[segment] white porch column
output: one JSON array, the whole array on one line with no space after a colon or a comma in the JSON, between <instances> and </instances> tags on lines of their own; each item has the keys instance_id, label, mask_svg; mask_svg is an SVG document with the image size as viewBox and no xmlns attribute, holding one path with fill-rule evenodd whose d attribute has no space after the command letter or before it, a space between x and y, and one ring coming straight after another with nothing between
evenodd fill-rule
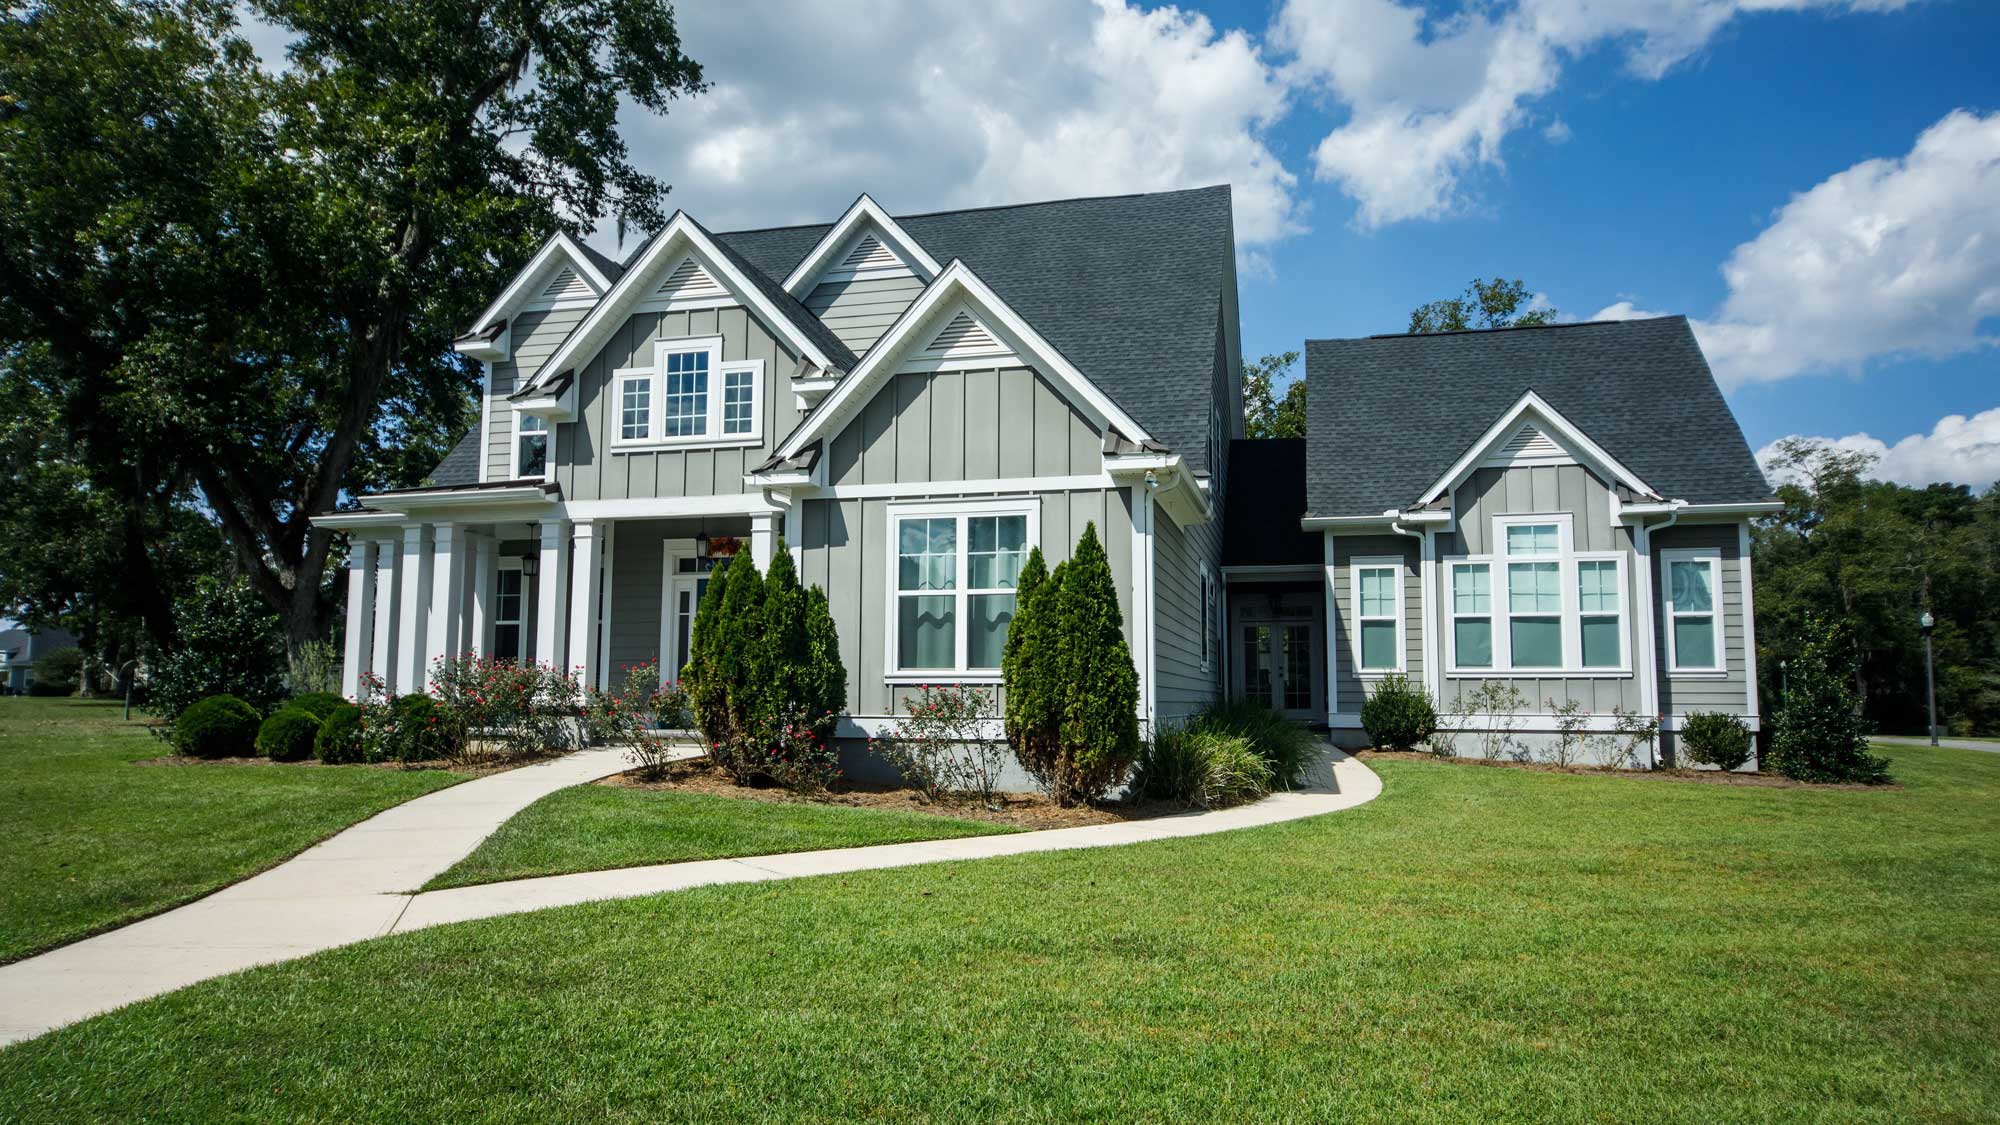
<instances>
[{"instance_id":1,"label":"white porch column","mask_svg":"<svg viewBox=\"0 0 2000 1125\"><path fill-rule=\"evenodd\" d=\"M347 699L360 701L363 669L368 664L375 625L374 576L379 546L377 540L352 540L347 562L348 579L345 646L341 690Z\"/></svg>"},{"instance_id":2,"label":"white porch column","mask_svg":"<svg viewBox=\"0 0 2000 1125\"><path fill-rule=\"evenodd\" d=\"M1153 692L1155 677L1154 646L1155 641L1154 602L1154 522L1156 515L1152 483L1141 482L1130 489L1132 529L1132 654L1137 675L1139 721L1143 732L1149 732L1155 713Z\"/></svg>"},{"instance_id":3,"label":"white porch column","mask_svg":"<svg viewBox=\"0 0 2000 1125\"><path fill-rule=\"evenodd\" d=\"M778 513L760 513L751 515L751 547L753 559L760 571L767 571L772 561Z\"/></svg>"},{"instance_id":4,"label":"white porch column","mask_svg":"<svg viewBox=\"0 0 2000 1125\"><path fill-rule=\"evenodd\" d=\"M425 690L425 651L426 606L431 585L431 554L429 548L429 530L424 524L406 526L401 545L401 571L398 584L398 615L399 619L393 690L398 694L412 694Z\"/></svg>"},{"instance_id":5,"label":"white porch column","mask_svg":"<svg viewBox=\"0 0 2000 1125\"><path fill-rule=\"evenodd\" d=\"M577 673L578 682L586 687L595 686L600 665L597 604L601 588L599 528L590 521L580 520L573 523L572 576L570 587L568 666Z\"/></svg>"},{"instance_id":6,"label":"white porch column","mask_svg":"<svg viewBox=\"0 0 2000 1125\"><path fill-rule=\"evenodd\" d=\"M470 564L473 568L470 583L472 592L471 609L466 632L465 649L489 656L493 646L492 608L497 566L497 540L494 535L482 533L473 538Z\"/></svg>"},{"instance_id":7,"label":"white porch column","mask_svg":"<svg viewBox=\"0 0 2000 1125\"><path fill-rule=\"evenodd\" d=\"M568 522L558 519L544 520L540 526L540 558L536 583L537 626L535 660L558 669L564 668L564 649L568 628Z\"/></svg>"},{"instance_id":8,"label":"white porch column","mask_svg":"<svg viewBox=\"0 0 2000 1125\"><path fill-rule=\"evenodd\" d=\"M426 630L425 664L420 677L420 683L428 685L428 676L440 660L460 655L456 648L462 626L465 561L465 529L441 522L433 529L430 597Z\"/></svg>"},{"instance_id":9,"label":"white porch column","mask_svg":"<svg viewBox=\"0 0 2000 1125\"><path fill-rule=\"evenodd\" d=\"M385 691L394 684L394 660L398 638L397 589L397 544L393 539L380 542L374 558L372 640L371 647L371 671Z\"/></svg>"}]
</instances>

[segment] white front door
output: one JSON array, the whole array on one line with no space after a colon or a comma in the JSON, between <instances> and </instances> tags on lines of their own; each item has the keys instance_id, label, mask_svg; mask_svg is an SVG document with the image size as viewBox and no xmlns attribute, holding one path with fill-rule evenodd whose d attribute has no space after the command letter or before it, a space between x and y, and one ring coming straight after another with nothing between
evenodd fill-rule
<instances>
[{"instance_id":1,"label":"white front door","mask_svg":"<svg viewBox=\"0 0 2000 1125\"><path fill-rule=\"evenodd\" d=\"M700 558L690 553L678 553L669 549L664 559L660 682L664 684L676 682L687 660L693 620L701 599L705 595L713 567L729 562L726 558Z\"/></svg>"}]
</instances>

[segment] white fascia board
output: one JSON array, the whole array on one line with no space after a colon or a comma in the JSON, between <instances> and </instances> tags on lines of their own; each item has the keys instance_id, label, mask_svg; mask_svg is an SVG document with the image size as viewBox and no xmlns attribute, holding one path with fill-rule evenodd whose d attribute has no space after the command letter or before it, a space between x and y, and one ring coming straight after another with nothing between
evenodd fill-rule
<instances>
[{"instance_id":1,"label":"white fascia board","mask_svg":"<svg viewBox=\"0 0 2000 1125\"><path fill-rule=\"evenodd\" d=\"M891 244L896 254L910 264L921 280L929 284L944 269L868 195L863 193L783 282L783 288L798 298L809 292L835 255L861 226L872 223Z\"/></svg>"},{"instance_id":2,"label":"white fascia board","mask_svg":"<svg viewBox=\"0 0 2000 1125\"><path fill-rule=\"evenodd\" d=\"M1657 496L1657 492L1617 461L1531 389L1494 423L1420 498L1419 507L1426 505L1459 486L1530 413L1555 432L1555 436L1598 470L1644 495Z\"/></svg>"},{"instance_id":3,"label":"white fascia board","mask_svg":"<svg viewBox=\"0 0 2000 1125\"><path fill-rule=\"evenodd\" d=\"M570 422L576 420L574 405L577 381L573 379L558 395L538 395L528 398L508 400L508 405L515 418L517 427L519 417L524 414L532 414L552 422Z\"/></svg>"},{"instance_id":4,"label":"white fascia board","mask_svg":"<svg viewBox=\"0 0 2000 1125\"><path fill-rule=\"evenodd\" d=\"M530 505L536 507L554 504L555 500L541 483L514 487L432 491L428 492L381 493L363 497L368 502L406 514L467 507Z\"/></svg>"},{"instance_id":5,"label":"white fascia board","mask_svg":"<svg viewBox=\"0 0 2000 1125\"><path fill-rule=\"evenodd\" d=\"M1783 511L1785 506L1781 500L1702 504L1682 503L1679 508L1682 521L1709 519L1729 519L1773 515Z\"/></svg>"},{"instance_id":6,"label":"white fascia board","mask_svg":"<svg viewBox=\"0 0 2000 1125\"><path fill-rule=\"evenodd\" d=\"M812 441L830 435L847 414L866 401L862 396L898 370L903 353L921 341L917 334L946 303L960 299L983 316L991 328L1005 336L1016 354L1035 364L1067 398L1100 427L1114 426L1135 442L1151 440L1144 430L958 259L953 261L912 303L831 394L812 411L777 452L779 457L790 460Z\"/></svg>"},{"instance_id":7,"label":"white fascia board","mask_svg":"<svg viewBox=\"0 0 2000 1125\"><path fill-rule=\"evenodd\" d=\"M529 285L557 255L565 255L601 298L612 288L612 283L583 250L580 244L566 232L558 231L543 246L524 268L518 272L499 297L482 312L470 331L476 333L482 331L526 299Z\"/></svg>"},{"instance_id":8,"label":"white fascia board","mask_svg":"<svg viewBox=\"0 0 2000 1125\"><path fill-rule=\"evenodd\" d=\"M1449 524L1454 516L1449 510L1429 510L1406 512L1396 509L1389 509L1378 515L1368 515L1305 517L1301 518L1301 529L1308 530L1384 527L1399 523L1420 525L1429 524Z\"/></svg>"},{"instance_id":9,"label":"white fascia board","mask_svg":"<svg viewBox=\"0 0 2000 1125\"><path fill-rule=\"evenodd\" d=\"M329 513L311 517L309 522L317 527L342 531L388 530L401 527L406 521L405 515L398 512L371 511Z\"/></svg>"},{"instance_id":10,"label":"white fascia board","mask_svg":"<svg viewBox=\"0 0 2000 1125\"><path fill-rule=\"evenodd\" d=\"M767 327L787 342L792 348L825 370L833 367L831 360L738 269L732 260L682 211L676 211L670 222L561 345L533 375L528 387L538 386L548 374L587 362L618 326L631 306L638 302L645 282L671 251L691 248L711 275L719 277L732 294L756 312Z\"/></svg>"}]
</instances>

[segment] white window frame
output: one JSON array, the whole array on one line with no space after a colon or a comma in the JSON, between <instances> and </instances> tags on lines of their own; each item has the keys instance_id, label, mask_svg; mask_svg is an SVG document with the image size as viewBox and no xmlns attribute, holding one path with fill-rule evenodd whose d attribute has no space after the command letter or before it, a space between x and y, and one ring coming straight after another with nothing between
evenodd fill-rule
<instances>
[{"instance_id":1,"label":"white window frame","mask_svg":"<svg viewBox=\"0 0 2000 1125\"><path fill-rule=\"evenodd\" d=\"M1200 666L1205 672L1214 670L1215 664L1217 625L1215 600L1216 586L1214 571L1204 559L1200 564L1199 573L1201 603L1200 614L1202 633L1200 643Z\"/></svg>"},{"instance_id":2,"label":"white window frame","mask_svg":"<svg viewBox=\"0 0 2000 1125\"><path fill-rule=\"evenodd\" d=\"M1003 679L1000 668L976 669L967 666L969 615L968 600L974 593L991 593L997 591L968 589L969 545L967 522L971 517L1026 516L1024 551L1039 546L1039 500L1032 497L1013 498L892 504L886 508L884 645L885 649L884 680L888 683L999 683ZM900 524L904 519L956 518L957 522L954 588L950 593L955 600L954 668L900 670L899 600L902 594L898 587Z\"/></svg>"},{"instance_id":3,"label":"white window frame","mask_svg":"<svg viewBox=\"0 0 2000 1125\"><path fill-rule=\"evenodd\" d=\"M532 599L532 583L526 574L522 559L518 556L501 556L497 561L493 590L493 611L491 623L492 632L490 642L481 638L487 655L494 656L498 646L497 637L498 628L503 625L514 625L518 630L519 650L512 659L523 664L532 662L533 655L529 641L528 625ZM520 589L515 610L520 616L514 620L500 617L501 598L499 574L511 571L520 575Z\"/></svg>"},{"instance_id":4,"label":"white window frame","mask_svg":"<svg viewBox=\"0 0 2000 1125\"><path fill-rule=\"evenodd\" d=\"M1352 623L1352 641L1353 666L1357 677L1365 681L1406 673L1408 642L1405 611L1407 572L1407 562L1403 558L1391 556L1352 557L1349 561L1350 619ZM1396 662L1393 667L1368 669L1362 667L1362 602L1361 577L1363 570L1390 569L1394 577L1393 587L1395 598L1394 620L1396 641L1395 650ZM1371 615L1367 620L1383 620L1382 615Z\"/></svg>"},{"instance_id":5,"label":"white window frame","mask_svg":"<svg viewBox=\"0 0 2000 1125\"><path fill-rule=\"evenodd\" d=\"M542 436L544 452L544 477L547 478L553 469L553 426L546 417L526 412L514 414L515 429L510 470L510 479L522 479L522 450L524 439L533 436ZM531 431L524 428L524 421L529 418L535 418L542 428L538 431Z\"/></svg>"},{"instance_id":6,"label":"white window frame","mask_svg":"<svg viewBox=\"0 0 2000 1125\"><path fill-rule=\"evenodd\" d=\"M1492 516L1489 552L1443 558L1444 587L1439 595L1448 603L1443 619L1450 633L1446 640L1447 676L1459 678L1539 678L1554 679L1627 678L1633 675L1634 659L1631 620L1631 566L1624 551L1576 551L1573 513L1535 513ZM1546 617L1548 613L1512 612L1509 562L1557 562L1562 663L1556 667L1517 668L1513 663L1511 622L1514 617ZM1613 562L1615 566L1621 661L1616 666L1590 667L1582 666L1581 613L1579 562ZM1485 566L1489 576L1492 665L1488 667L1462 666L1457 659L1455 622L1460 617L1480 617L1478 613L1458 614L1451 577L1464 566ZM1510 557L1506 552L1507 528L1526 525L1555 525L1559 547L1555 555Z\"/></svg>"},{"instance_id":7,"label":"white window frame","mask_svg":"<svg viewBox=\"0 0 2000 1125\"><path fill-rule=\"evenodd\" d=\"M612 393L607 412L610 446L614 452L683 448L713 448L762 445L763 419L768 390L766 363L763 359L722 361L722 337L712 336L656 340L651 366L614 369L611 382ZM687 352L708 352L708 381L702 434L670 436L666 434L667 356ZM724 434L724 405L729 375L746 373L751 376L751 429L746 432ZM622 437L625 383L637 378L651 379L647 404L648 432L645 438Z\"/></svg>"},{"instance_id":8,"label":"white window frame","mask_svg":"<svg viewBox=\"0 0 2000 1125\"><path fill-rule=\"evenodd\" d=\"M1442 597L1446 603L1447 647L1447 664L1452 671L1470 674L1491 674L1499 672L1498 626L1493 561L1486 557L1473 558L1448 559L1444 568L1445 588ZM1456 649L1457 622L1461 619L1483 618L1489 625L1489 653L1492 662L1483 666L1461 666ZM1461 569L1483 569L1488 577L1488 609L1483 613L1477 611L1461 613L1457 607L1455 573Z\"/></svg>"},{"instance_id":9,"label":"white window frame","mask_svg":"<svg viewBox=\"0 0 2000 1125\"><path fill-rule=\"evenodd\" d=\"M1678 677L1724 679L1728 673L1727 647L1724 632L1724 600L1722 550L1714 547L1668 549L1660 551L1661 626L1665 632L1669 674ZM1711 608L1704 612L1678 612L1673 602L1671 569L1674 562L1704 562L1710 571ZM1712 666L1683 666L1678 655L1674 624L1676 617L1708 617L1712 619L1716 663Z\"/></svg>"}]
</instances>

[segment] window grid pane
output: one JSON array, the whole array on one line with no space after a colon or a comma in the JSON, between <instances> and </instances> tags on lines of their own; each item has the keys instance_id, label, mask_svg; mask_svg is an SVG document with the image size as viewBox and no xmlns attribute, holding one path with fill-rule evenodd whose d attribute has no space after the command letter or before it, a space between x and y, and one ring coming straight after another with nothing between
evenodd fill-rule
<instances>
[{"instance_id":1,"label":"window grid pane","mask_svg":"<svg viewBox=\"0 0 2000 1125\"><path fill-rule=\"evenodd\" d=\"M904 519L899 525L899 563L898 586L899 590L951 590L956 588L956 521L948 517L939 519Z\"/></svg>"},{"instance_id":2,"label":"window grid pane","mask_svg":"<svg viewBox=\"0 0 2000 1125\"><path fill-rule=\"evenodd\" d=\"M626 440L644 440L650 436L651 379L647 377L633 377L625 380L621 390L620 437Z\"/></svg>"},{"instance_id":3,"label":"window grid pane","mask_svg":"<svg viewBox=\"0 0 2000 1125\"><path fill-rule=\"evenodd\" d=\"M1394 569L1386 568L1365 568L1360 571L1360 594L1361 614L1365 617L1393 617L1395 613Z\"/></svg>"},{"instance_id":4,"label":"window grid pane","mask_svg":"<svg viewBox=\"0 0 2000 1125\"><path fill-rule=\"evenodd\" d=\"M707 430L709 352L702 350L667 353L666 360L665 432L668 437L704 435Z\"/></svg>"},{"instance_id":5,"label":"window grid pane","mask_svg":"<svg viewBox=\"0 0 2000 1125\"><path fill-rule=\"evenodd\" d=\"M753 431L754 372L736 371L725 373L723 413L723 434L747 434Z\"/></svg>"},{"instance_id":6,"label":"window grid pane","mask_svg":"<svg viewBox=\"0 0 2000 1125\"><path fill-rule=\"evenodd\" d=\"M1014 614L1015 594L976 594L968 596L968 640L967 667L974 669L995 669L999 667L1008 629Z\"/></svg>"},{"instance_id":7,"label":"window grid pane","mask_svg":"<svg viewBox=\"0 0 2000 1125\"><path fill-rule=\"evenodd\" d=\"M1710 564L1705 561L1677 561L1672 562L1670 580L1671 599L1676 613L1706 613L1712 611L1713 603Z\"/></svg>"},{"instance_id":8,"label":"window grid pane","mask_svg":"<svg viewBox=\"0 0 2000 1125\"><path fill-rule=\"evenodd\" d=\"M1492 627L1490 618L1460 618L1454 624L1455 655L1458 666L1489 669L1493 664L1492 651Z\"/></svg>"},{"instance_id":9,"label":"window grid pane","mask_svg":"<svg viewBox=\"0 0 2000 1125\"><path fill-rule=\"evenodd\" d=\"M1509 565L1509 609L1515 613L1550 613L1561 611L1559 563L1517 563Z\"/></svg>"},{"instance_id":10,"label":"window grid pane","mask_svg":"<svg viewBox=\"0 0 2000 1125\"><path fill-rule=\"evenodd\" d=\"M1578 561L1579 610L1584 613L1616 613L1619 609L1619 588L1617 578L1618 564L1609 560L1597 561Z\"/></svg>"},{"instance_id":11,"label":"window grid pane","mask_svg":"<svg viewBox=\"0 0 2000 1125\"><path fill-rule=\"evenodd\" d=\"M968 590L1012 589L1017 583L1019 572L1025 560L1026 516L1010 516L970 517L967 522L968 550Z\"/></svg>"},{"instance_id":12,"label":"window grid pane","mask_svg":"<svg viewBox=\"0 0 2000 1125\"><path fill-rule=\"evenodd\" d=\"M938 670L953 668L956 631L956 598L950 595L922 595L899 597L899 668L906 670Z\"/></svg>"},{"instance_id":13,"label":"window grid pane","mask_svg":"<svg viewBox=\"0 0 2000 1125\"><path fill-rule=\"evenodd\" d=\"M1455 567L1453 574L1453 586L1454 608L1456 613L1487 613L1491 611L1490 570L1484 565Z\"/></svg>"},{"instance_id":14,"label":"window grid pane","mask_svg":"<svg viewBox=\"0 0 2000 1125\"><path fill-rule=\"evenodd\" d=\"M1613 616L1582 617L1580 624L1582 665L1587 668L1616 668L1622 663L1620 618Z\"/></svg>"},{"instance_id":15,"label":"window grid pane","mask_svg":"<svg viewBox=\"0 0 2000 1125\"><path fill-rule=\"evenodd\" d=\"M1559 668L1562 663L1560 617L1517 617L1510 620L1510 640L1512 648L1512 667L1517 668Z\"/></svg>"},{"instance_id":16,"label":"window grid pane","mask_svg":"<svg viewBox=\"0 0 2000 1125\"><path fill-rule=\"evenodd\" d=\"M1715 630L1713 618L1706 615L1675 617L1673 624L1675 665L1682 668L1712 668L1717 666L1715 655Z\"/></svg>"},{"instance_id":17,"label":"window grid pane","mask_svg":"<svg viewBox=\"0 0 2000 1125\"><path fill-rule=\"evenodd\" d=\"M1396 630L1394 621L1363 620L1360 624L1361 669L1376 670L1394 669L1397 665L1396 652Z\"/></svg>"},{"instance_id":18,"label":"window grid pane","mask_svg":"<svg viewBox=\"0 0 2000 1125\"><path fill-rule=\"evenodd\" d=\"M1559 553L1559 526L1554 524L1538 524L1534 525L1514 525L1506 528L1507 554L1511 556L1552 556Z\"/></svg>"}]
</instances>

